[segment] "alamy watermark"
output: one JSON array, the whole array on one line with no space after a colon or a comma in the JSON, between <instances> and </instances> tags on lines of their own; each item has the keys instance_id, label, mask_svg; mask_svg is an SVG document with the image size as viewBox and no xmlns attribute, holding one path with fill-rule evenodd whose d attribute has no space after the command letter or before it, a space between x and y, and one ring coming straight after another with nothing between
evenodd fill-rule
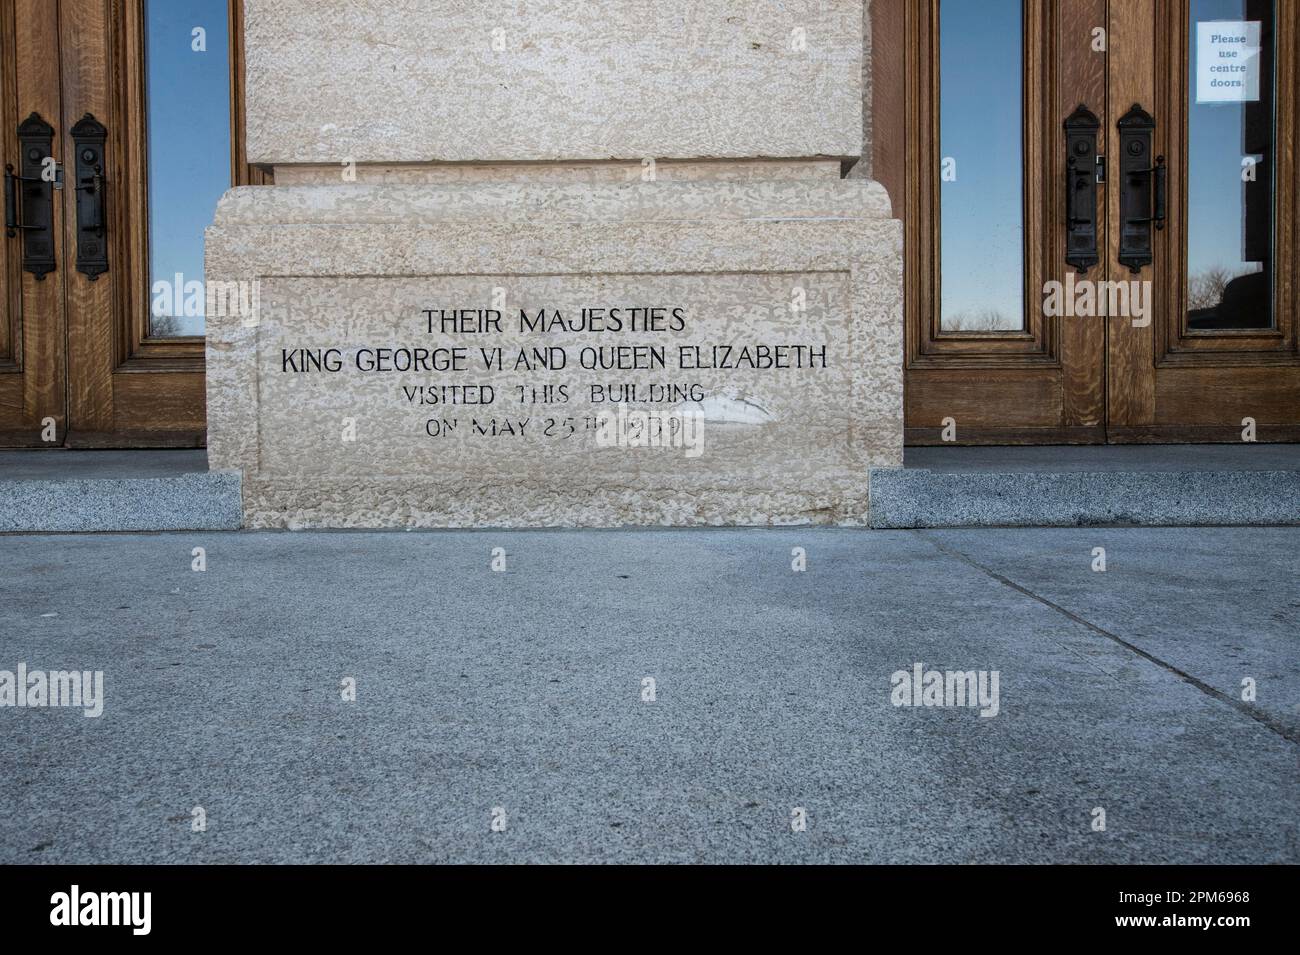
<instances>
[{"instance_id":1,"label":"alamy watermark","mask_svg":"<svg viewBox=\"0 0 1300 955\"><path fill-rule=\"evenodd\" d=\"M630 410L626 404L619 402L616 413L600 415L597 421L595 441L597 447L655 448L683 449L686 458L700 457L704 450L704 414L698 411L677 409L667 414L653 413L640 410Z\"/></svg>"},{"instance_id":2,"label":"alamy watermark","mask_svg":"<svg viewBox=\"0 0 1300 955\"><path fill-rule=\"evenodd\" d=\"M979 716L989 718L996 716L1000 709L999 696L1000 670L943 671L925 668L923 663L916 662L910 670L897 670L891 676L891 703L896 707L979 707Z\"/></svg>"},{"instance_id":3,"label":"alamy watermark","mask_svg":"<svg viewBox=\"0 0 1300 955\"><path fill-rule=\"evenodd\" d=\"M81 708L85 717L96 718L102 714L104 706L104 671L28 670L26 662L19 662L16 671L0 670L0 707L37 708Z\"/></svg>"},{"instance_id":4,"label":"alamy watermark","mask_svg":"<svg viewBox=\"0 0 1300 955\"><path fill-rule=\"evenodd\" d=\"M1079 279L1071 272L1066 275L1065 281L1051 280L1043 285L1043 315L1050 317L1103 317L1114 316L1130 318L1134 328L1150 326L1152 313L1152 282L1148 280L1119 281Z\"/></svg>"},{"instance_id":5,"label":"alamy watermark","mask_svg":"<svg viewBox=\"0 0 1300 955\"><path fill-rule=\"evenodd\" d=\"M81 891L79 885L73 884L68 892L56 892L50 897L51 909L49 920L52 926L129 926L135 936L150 935L152 893L147 891L113 892Z\"/></svg>"},{"instance_id":6,"label":"alamy watermark","mask_svg":"<svg viewBox=\"0 0 1300 955\"><path fill-rule=\"evenodd\" d=\"M260 280L186 280L183 273L175 273L173 280L159 279L151 285L151 313L155 319L207 316L222 317L229 316L238 317L245 326L253 327L258 324L260 308Z\"/></svg>"}]
</instances>

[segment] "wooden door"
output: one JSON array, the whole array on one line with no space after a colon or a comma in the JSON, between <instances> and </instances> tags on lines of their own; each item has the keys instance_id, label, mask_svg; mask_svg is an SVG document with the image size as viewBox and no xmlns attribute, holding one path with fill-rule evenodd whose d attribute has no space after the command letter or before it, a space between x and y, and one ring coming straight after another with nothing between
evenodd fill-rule
<instances>
[{"instance_id":1,"label":"wooden door","mask_svg":"<svg viewBox=\"0 0 1300 955\"><path fill-rule=\"evenodd\" d=\"M0 446L38 447L62 445L66 432L64 293L61 266L66 256L61 228L64 192L54 188L55 181L41 181L42 172L53 172L61 155L56 126L61 120L57 7L45 0L0 0L0 149L5 167L15 176L34 171L36 182L6 180L6 233L0 244ZM21 219L24 208L29 214L28 227L52 226L36 236L42 247L33 246L29 270L24 270L24 244L27 240ZM48 147L36 144L42 137L29 138L31 155L20 154L18 126L25 121L29 131L48 128Z\"/></svg>"},{"instance_id":2,"label":"wooden door","mask_svg":"<svg viewBox=\"0 0 1300 955\"><path fill-rule=\"evenodd\" d=\"M1042 289L1076 271L1066 260L1066 120L1082 106L1100 122L1106 110L1106 89L1105 0L997 0L986 4L957 0L877 0L873 3L874 175L885 184L905 225L906 368L905 373L906 439L911 444L1093 443L1105 441L1104 328L1100 323L1069 321L1043 312ZM1096 177L1095 157L1105 157L1105 137L1099 136L1095 150L1078 169ZM1093 218L1095 240L1104 251L1106 224L1099 207ZM1103 201L1105 182L1094 185L1097 204Z\"/></svg>"},{"instance_id":3,"label":"wooden door","mask_svg":"<svg viewBox=\"0 0 1300 955\"><path fill-rule=\"evenodd\" d=\"M908 444L999 444L1194 441L1300 440L1300 374L1297 320L1300 239L1297 235L1297 52L1300 4L1273 0L874 0L873 13L874 173L886 186L905 225L906 435ZM1198 33L1217 22L1252 33L1256 82L1237 103L1197 101ZM1072 159L1069 123L1081 106L1099 122L1095 147ZM983 282L985 302L1002 301L983 328L963 302ZM1072 225L1089 216L1096 256L1079 256ZM1013 254L1021 261L1020 299L1012 302ZM992 167L982 157L991 150L1004 158ZM1081 174L1088 162L1096 163L1092 183ZM985 273L1002 277L992 293ZM962 206L980 214L964 223ZM1007 143L1019 147L1018 165Z\"/></svg>"},{"instance_id":4,"label":"wooden door","mask_svg":"<svg viewBox=\"0 0 1300 955\"><path fill-rule=\"evenodd\" d=\"M1109 438L1114 442L1300 440L1300 358L1297 323L1299 255L1297 233L1297 100L1300 96L1297 45L1300 40L1300 4L1282 0L1126 0L1110 4L1110 151L1119 149L1118 113L1141 104L1154 118L1153 152L1164 159L1164 196L1152 195L1152 211L1164 211L1163 227L1152 229L1152 263L1134 274L1122 261L1118 227L1113 229L1109 253L1111 277L1151 282L1153 309L1150 324L1111 315L1108 346ZM1121 182L1116 176L1109 198L1109 216L1117 225L1123 218ZM1161 184L1134 181L1139 192Z\"/></svg>"},{"instance_id":5,"label":"wooden door","mask_svg":"<svg viewBox=\"0 0 1300 955\"><path fill-rule=\"evenodd\" d=\"M6 239L3 262L9 321L0 350L0 438L7 445L90 447L196 447L205 442L204 314L206 298L202 261L202 235L220 195L228 186L263 180L243 162L241 4L213 0L0 0L3 41L19 55L4 58L5 149L12 155L17 113L40 109L54 128L51 153L62 169L63 188L53 190L58 267L41 281L16 276L20 239ZM33 425L52 416L58 421L56 441L33 439Z\"/></svg>"}]
</instances>

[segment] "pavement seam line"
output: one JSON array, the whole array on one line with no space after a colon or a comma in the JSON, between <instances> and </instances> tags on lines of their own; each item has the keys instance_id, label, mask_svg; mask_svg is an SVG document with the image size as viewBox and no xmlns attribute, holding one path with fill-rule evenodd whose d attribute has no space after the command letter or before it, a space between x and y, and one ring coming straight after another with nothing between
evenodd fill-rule
<instances>
[{"instance_id":1,"label":"pavement seam line","mask_svg":"<svg viewBox=\"0 0 1300 955\"><path fill-rule=\"evenodd\" d=\"M1045 634L1048 639L1065 652L1073 656L1089 667L1122 685L1123 681L1116 672L1112 672L1097 662L1080 653L1061 641L1053 639L1050 634ZM975 563L965 555L959 552L950 551L939 545L923 533L921 536L926 537L932 545L938 547L942 553L956 558L987 574L991 572L988 569Z\"/></svg>"},{"instance_id":2,"label":"pavement seam line","mask_svg":"<svg viewBox=\"0 0 1300 955\"><path fill-rule=\"evenodd\" d=\"M980 571L1001 584L1053 610L1074 622L1111 641L1154 664L1211 697L1232 707L1293 744L1300 744L1300 738L1291 730L1268 714L1244 701L1238 700L1104 628L1000 574L964 553L949 546L924 531L913 531L945 555L955 558Z\"/></svg>"}]
</instances>

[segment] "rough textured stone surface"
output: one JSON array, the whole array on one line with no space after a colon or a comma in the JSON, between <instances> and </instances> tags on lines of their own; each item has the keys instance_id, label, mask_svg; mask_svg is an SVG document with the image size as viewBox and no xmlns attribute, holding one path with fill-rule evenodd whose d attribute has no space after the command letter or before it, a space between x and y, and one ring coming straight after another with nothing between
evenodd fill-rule
<instances>
[{"instance_id":1,"label":"rough textured stone surface","mask_svg":"<svg viewBox=\"0 0 1300 955\"><path fill-rule=\"evenodd\" d=\"M186 529L237 529L242 525L240 479L237 473L204 472L153 478L109 478L82 480L18 479L0 480L0 532L62 532L177 530Z\"/></svg>"},{"instance_id":2,"label":"rough textured stone surface","mask_svg":"<svg viewBox=\"0 0 1300 955\"><path fill-rule=\"evenodd\" d=\"M872 526L884 528L1129 525L1300 525L1300 470L1172 470L1168 471L1062 470L1019 471L987 469L963 471L910 468L873 471L871 479Z\"/></svg>"},{"instance_id":3,"label":"rough textured stone surface","mask_svg":"<svg viewBox=\"0 0 1300 955\"><path fill-rule=\"evenodd\" d=\"M816 178L834 180L840 179L843 164L839 159L749 160L675 160L645 161L467 163L345 164L293 164L277 166L273 169L275 185L330 185L352 183L422 184L426 183L525 182L537 183L686 181L707 180L718 181L796 179ZM852 178L871 178L861 172L861 162L851 172Z\"/></svg>"},{"instance_id":4,"label":"rough textured stone surface","mask_svg":"<svg viewBox=\"0 0 1300 955\"><path fill-rule=\"evenodd\" d=\"M871 27L871 0L867 0L863 4L862 35L863 52L861 77L862 85L862 93L863 141L860 153L861 158L848 173L849 178L871 178L874 172L873 155L874 131L873 108L872 53L873 45Z\"/></svg>"},{"instance_id":5,"label":"rough textured stone surface","mask_svg":"<svg viewBox=\"0 0 1300 955\"><path fill-rule=\"evenodd\" d=\"M672 223L696 220L761 224L791 220L845 221L891 217L889 193L877 181L765 181L635 182L621 184L506 182L369 185L355 184L339 189L241 187L229 190L219 202L215 225L303 225L346 226L404 224L438 226L448 223L548 227L602 221L625 224ZM564 235L557 229L552 229L557 240ZM365 274L387 274L370 268Z\"/></svg>"},{"instance_id":6,"label":"rough textured stone surface","mask_svg":"<svg viewBox=\"0 0 1300 955\"><path fill-rule=\"evenodd\" d=\"M865 522L868 510L867 469L902 463L901 235L882 188L874 182L793 181L309 186L235 189L223 199L208 242L208 281L258 282L257 317L208 315L209 450L214 467L243 470L245 513L250 526L403 526ZM704 453L688 457L681 449L597 448L590 428L565 438L566 420L589 421L614 409L592 405L587 388L594 383L645 385L667 382L700 384L703 401L628 405L654 414L695 409L704 413ZM668 332L613 335L559 330L518 335L518 311L645 306L682 307L686 327ZM739 346L797 344L826 349L826 368L688 371L674 367L672 358L682 346ZM363 347L466 347L471 365L459 372L366 374L349 364ZM422 308L489 308L500 290L505 334L428 334ZM592 372L577 367L583 347L661 345L670 359L666 368ZM487 410L414 405L404 387L493 383L501 403ZM483 371L480 348L502 347L512 360L521 347L564 347L571 363L564 371ZM339 348L342 372L286 373L285 350ZM513 390L568 382L576 398L566 403L520 405ZM526 436L482 438L474 422L527 418ZM452 437L430 437L430 421L457 418Z\"/></svg>"},{"instance_id":7,"label":"rough textured stone surface","mask_svg":"<svg viewBox=\"0 0 1300 955\"><path fill-rule=\"evenodd\" d=\"M248 156L253 163L411 162L643 158L857 157L863 145L862 100L863 3L859 0L614 0L590 5L561 0L390 0L360 3L343 0L245 0Z\"/></svg>"}]
</instances>

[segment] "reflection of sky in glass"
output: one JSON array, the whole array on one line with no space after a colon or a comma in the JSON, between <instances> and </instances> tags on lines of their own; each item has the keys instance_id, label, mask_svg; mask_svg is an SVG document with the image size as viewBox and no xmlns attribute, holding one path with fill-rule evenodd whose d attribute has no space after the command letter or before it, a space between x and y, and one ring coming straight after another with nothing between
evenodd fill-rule
<instances>
[{"instance_id":1,"label":"reflection of sky in glass","mask_svg":"<svg viewBox=\"0 0 1300 955\"><path fill-rule=\"evenodd\" d=\"M230 156L229 49L226 0L148 0L146 7L146 58L149 196L149 228L151 261L150 298L154 300L153 284L161 280L173 285L178 272L186 282L203 280L203 229L211 222L218 198L230 187ZM170 301L151 319L154 335L203 335L204 327L201 305L197 316L176 315ZM206 53L192 50L194 28L206 30Z\"/></svg>"},{"instance_id":2,"label":"reflection of sky in glass","mask_svg":"<svg viewBox=\"0 0 1300 955\"><path fill-rule=\"evenodd\" d=\"M1193 0L1191 6L1188 123L1189 142L1187 187L1188 193L1188 274L1195 300L1198 278L1216 270L1224 270L1229 277L1260 270L1264 265L1261 256L1270 254L1267 248L1246 249L1245 222L1246 185L1242 179L1242 160L1250 154L1257 158L1256 176L1262 182L1271 184L1274 163L1271 149L1264 153L1248 152L1245 133L1246 105L1232 102L1196 103L1197 62L1197 22L1222 20L1243 21L1265 17L1271 8L1267 3L1242 0ZM1270 78L1261 77L1261 97L1269 96ZM1271 187L1260 190L1261 200L1271 202ZM1271 324L1271 316L1259 315L1256 323ZM1262 42L1269 42L1271 33L1266 22Z\"/></svg>"},{"instance_id":3,"label":"reflection of sky in glass","mask_svg":"<svg viewBox=\"0 0 1300 955\"><path fill-rule=\"evenodd\" d=\"M940 156L957 161L955 181L941 181L940 235L941 327L946 330L969 329L1020 330L1023 326L1022 8L1020 0L940 0Z\"/></svg>"}]
</instances>

